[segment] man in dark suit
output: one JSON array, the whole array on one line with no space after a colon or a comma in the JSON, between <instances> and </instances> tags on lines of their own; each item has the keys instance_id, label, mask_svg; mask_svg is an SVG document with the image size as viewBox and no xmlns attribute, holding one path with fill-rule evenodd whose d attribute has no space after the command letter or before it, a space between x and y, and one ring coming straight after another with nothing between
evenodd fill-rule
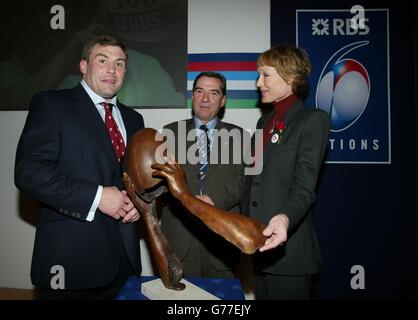
<instances>
[{"instance_id":1,"label":"man in dark suit","mask_svg":"<svg viewBox=\"0 0 418 320\"><path fill-rule=\"evenodd\" d=\"M139 219L138 212L123 189L121 163L125 146L132 135L144 125L142 116L134 110L123 105L117 101L116 95L123 84L128 58L124 45L111 36L100 36L92 39L84 46L79 66L82 76L82 82L73 89L41 92L32 98L27 119L18 145L15 164L15 184L22 191L39 200L40 204L32 262L31 273L32 282L40 288L41 298L52 299L112 299L129 276L140 272L140 250L135 221Z\"/></svg>"},{"instance_id":2,"label":"man in dark suit","mask_svg":"<svg viewBox=\"0 0 418 320\"><path fill-rule=\"evenodd\" d=\"M185 173L190 191L202 200L223 209L239 212L238 206L242 183L243 170L242 151L244 131L240 127L221 121L217 116L226 103L226 81L223 75L215 72L203 72L194 79L192 102L194 115L192 119L184 120L167 125L164 129L174 133L176 145L176 157ZM213 277L233 277L235 268L240 256L238 249L224 239L207 228L202 222L189 212L175 199L167 195L168 200L162 211L161 224L163 230L177 255L184 264L184 276ZM198 142L202 136L209 139L209 163L205 169L197 160L193 162L192 147L197 146L197 152L208 149L206 145L202 146ZM229 134L235 137L230 140L224 138ZM239 159L233 163L234 152ZM221 163L222 157L226 163Z\"/></svg>"}]
</instances>

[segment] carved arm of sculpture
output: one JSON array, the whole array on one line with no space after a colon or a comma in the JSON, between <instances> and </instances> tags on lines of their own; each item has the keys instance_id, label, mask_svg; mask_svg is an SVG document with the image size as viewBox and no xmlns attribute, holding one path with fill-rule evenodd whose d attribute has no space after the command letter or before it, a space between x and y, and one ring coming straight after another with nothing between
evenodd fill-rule
<instances>
[{"instance_id":1,"label":"carved arm of sculpture","mask_svg":"<svg viewBox=\"0 0 418 320\"><path fill-rule=\"evenodd\" d=\"M213 231L221 236L239 248L243 252L247 254L251 254L264 245L266 238L262 233L265 226L258 221L246 216L235 213L228 212L208 204L198 199L189 192L184 173L180 166L176 163L167 163L165 164L153 164L151 167L157 171L152 172L154 177L165 177L168 183L170 190L174 197L180 200L183 206L200 219Z\"/></svg>"},{"instance_id":2,"label":"carved arm of sculpture","mask_svg":"<svg viewBox=\"0 0 418 320\"><path fill-rule=\"evenodd\" d=\"M124 183L128 194L134 204L139 211L141 211L151 248L152 255L157 266L161 280L166 288L177 290L183 290L186 286L180 282L183 276L183 267L177 256L175 254L161 229L156 212L156 199L153 199L150 204L147 203L137 196L135 191L135 187L125 171L123 174Z\"/></svg>"}]
</instances>

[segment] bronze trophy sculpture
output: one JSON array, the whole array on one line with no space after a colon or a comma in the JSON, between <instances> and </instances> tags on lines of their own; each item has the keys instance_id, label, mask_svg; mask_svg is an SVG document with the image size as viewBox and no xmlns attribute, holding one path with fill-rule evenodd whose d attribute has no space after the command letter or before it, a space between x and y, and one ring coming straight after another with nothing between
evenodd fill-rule
<instances>
[{"instance_id":1,"label":"bronze trophy sculpture","mask_svg":"<svg viewBox=\"0 0 418 320\"><path fill-rule=\"evenodd\" d=\"M132 138L125 153L125 169L123 174L124 182L127 192L135 206L141 212L144 221L148 239L151 246L151 251L162 281L165 287L169 289L182 290L186 287L180 281L183 276L183 266L168 242L160 227L156 209L156 198L168 190L161 179L152 177L152 172L151 165L156 163L155 155L157 147L163 142L155 140L156 131L148 128L139 130Z\"/></svg>"},{"instance_id":2,"label":"bronze trophy sculpture","mask_svg":"<svg viewBox=\"0 0 418 320\"><path fill-rule=\"evenodd\" d=\"M183 267L161 230L158 222L155 201L158 196L168 191L164 179L165 179L173 196L177 198L187 210L203 221L206 226L236 246L244 253L251 254L264 245L266 239L262 232L265 226L253 219L236 213L228 212L201 201L191 194L187 186L184 173L181 168L170 154L164 155L159 153L164 149L158 147L163 143L163 138L156 130L149 128L139 130L132 138L125 153L125 162L124 183L131 200L142 214L151 246L151 250L163 283L166 288L178 290L184 289L184 284L180 282L183 272Z\"/></svg>"}]
</instances>

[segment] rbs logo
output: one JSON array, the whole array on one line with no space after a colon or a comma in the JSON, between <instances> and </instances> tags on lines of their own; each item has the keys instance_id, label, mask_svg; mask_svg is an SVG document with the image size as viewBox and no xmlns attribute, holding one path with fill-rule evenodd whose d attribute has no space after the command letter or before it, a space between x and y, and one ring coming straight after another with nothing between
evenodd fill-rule
<instances>
[{"instance_id":1,"label":"rbs logo","mask_svg":"<svg viewBox=\"0 0 418 320\"><path fill-rule=\"evenodd\" d=\"M351 18L344 19L336 18L332 19L328 19L319 18L317 19L312 19L312 35L317 35L321 36L325 35L342 36L364 35L368 35L370 33L370 29L368 25L368 18L364 18L362 26L365 28L353 28L354 26ZM331 20L331 27L330 24L330 20Z\"/></svg>"},{"instance_id":2,"label":"rbs logo","mask_svg":"<svg viewBox=\"0 0 418 320\"><path fill-rule=\"evenodd\" d=\"M370 31L370 29L367 23L368 23L368 18L364 18L364 27L363 29L359 28L355 29L353 28L352 19L333 19L333 35L368 35Z\"/></svg>"}]
</instances>

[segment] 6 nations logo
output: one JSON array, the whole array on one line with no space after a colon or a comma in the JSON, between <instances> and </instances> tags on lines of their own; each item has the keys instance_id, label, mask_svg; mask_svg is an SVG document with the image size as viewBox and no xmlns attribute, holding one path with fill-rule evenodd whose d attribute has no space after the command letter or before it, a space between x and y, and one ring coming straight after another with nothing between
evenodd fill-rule
<instances>
[{"instance_id":1,"label":"6 nations logo","mask_svg":"<svg viewBox=\"0 0 418 320\"><path fill-rule=\"evenodd\" d=\"M366 107L369 99L371 86L370 78L366 69L359 61L344 57L351 51L368 44L368 41L359 41L345 46L334 53L325 65L320 75L316 91L316 107L325 111L330 114L332 123L331 130L335 132L343 131L351 126L360 118Z\"/></svg>"}]
</instances>

